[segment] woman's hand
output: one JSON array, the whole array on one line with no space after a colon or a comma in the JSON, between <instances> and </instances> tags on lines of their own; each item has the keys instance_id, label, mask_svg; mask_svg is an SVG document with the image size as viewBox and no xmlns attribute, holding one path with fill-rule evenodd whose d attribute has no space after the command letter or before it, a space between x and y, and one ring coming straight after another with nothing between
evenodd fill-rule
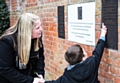
<instances>
[{"instance_id":1,"label":"woman's hand","mask_svg":"<svg viewBox=\"0 0 120 83\"><path fill-rule=\"evenodd\" d=\"M46 81L42 78L39 78L35 77L33 83L44 83Z\"/></svg>"},{"instance_id":2,"label":"woman's hand","mask_svg":"<svg viewBox=\"0 0 120 83\"><path fill-rule=\"evenodd\" d=\"M38 78L34 78L34 79L33 83L39 83L40 81L40 79Z\"/></svg>"},{"instance_id":3,"label":"woman's hand","mask_svg":"<svg viewBox=\"0 0 120 83\"><path fill-rule=\"evenodd\" d=\"M38 83L44 83L46 81L44 80L42 75L38 75L38 76L40 80L40 82Z\"/></svg>"}]
</instances>

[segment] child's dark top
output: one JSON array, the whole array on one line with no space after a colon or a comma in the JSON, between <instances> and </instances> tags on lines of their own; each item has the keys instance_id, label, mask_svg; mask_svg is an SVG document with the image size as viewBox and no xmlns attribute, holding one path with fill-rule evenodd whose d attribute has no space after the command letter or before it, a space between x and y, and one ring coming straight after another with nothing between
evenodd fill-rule
<instances>
[{"instance_id":1,"label":"child's dark top","mask_svg":"<svg viewBox=\"0 0 120 83\"><path fill-rule=\"evenodd\" d=\"M98 69L102 55L103 53L105 41L101 39L99 39L97 44L92 54L92 56L91 56L81 63L76 64L73 68L69 70L66 68L62 76L57 79L58 80L47 81L44 83L99 83L98 78Z\"/></svg>"}]
</instances>

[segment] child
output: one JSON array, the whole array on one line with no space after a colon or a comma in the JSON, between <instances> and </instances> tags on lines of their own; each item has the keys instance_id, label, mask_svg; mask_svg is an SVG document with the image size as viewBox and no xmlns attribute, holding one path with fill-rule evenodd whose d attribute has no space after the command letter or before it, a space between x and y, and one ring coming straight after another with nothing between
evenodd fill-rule
<instances>
[{"instance_id":1,"label":"child","mask_svg":"<svg viewBox=\"0 0 120 83\"><path fill-rule=\"evenodd\" d=\"M105 37L107 30L106 26L103 23L102 26L100 38L98 41L98 42L92 54L92 56L88 57L86 53L83 48L79 45L74 45L69 48L68 49L65 54L65 58L66 60L69 64L67 68L65 70L62 76L60 77L56 80L48 81L43 82L46 83L99 83L98 78L98 70L100 62L104 49L105 41Z\"/></svg>"}]
</instances>

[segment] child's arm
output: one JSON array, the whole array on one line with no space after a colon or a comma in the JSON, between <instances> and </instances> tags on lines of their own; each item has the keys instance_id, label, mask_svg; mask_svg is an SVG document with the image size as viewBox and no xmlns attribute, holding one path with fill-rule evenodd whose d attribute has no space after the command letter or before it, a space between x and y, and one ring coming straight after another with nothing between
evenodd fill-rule
<instances>
[{"instance_id":1,"label":"child's arm","mask_svg":"<svg viewBox=\"0 0 120 83\"><path fill-rule=\"evenodd\" d=\"M103 23L102 26L100 38L98 41L96 46L92 54L93 54L93 57L95 57L96 64L99 66L100 61L104 50L105 42L105 36L107 32L107 29L105 25Z\"/></svg>"}]
</instances>

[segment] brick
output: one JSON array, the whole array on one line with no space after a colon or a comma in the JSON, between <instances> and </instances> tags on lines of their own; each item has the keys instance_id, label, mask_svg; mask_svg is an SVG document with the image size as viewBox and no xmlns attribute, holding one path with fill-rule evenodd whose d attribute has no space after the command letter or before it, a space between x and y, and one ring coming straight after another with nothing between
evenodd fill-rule
<instances>
[{"instance_id":1,"label":"brick","mask_svg":"<svg viewBox=\"0 0 120 83\"><path fill-rule=\"evenodd\" d=\"M57 32L53 32L53 35L54 37L58 37L58 33Z\"/></svg>"},{"instance_id":2,"label":"brick","mask_svg":"<svg viewBox=\"0 0 120 83\"><path fill-rule=\"evenodd\" d=\"M120 77L114 77L114 83L120 83Z\"/></svg>"},{"instance_id":3,"label":"brick","mask_svg":"<svg viewBox=\"0 0 120 83\"><path fill-rule=\"evenodd\" d=\"M110 66L110 72L114 75L120 76L120 69L116 67L112 66L111 68Z\"/></svg>"},{"instance_id":4,"label":"brick","mask_svg":"<svg viewBox=\"0 0 120 83\"><path fill-rule=\"evenodd\" d=\"M96 23L101 23L101 18L97 17L96 16L96 21L95 19Z\"/></svg>"},{"instance_id":5,"label":"brick","mask_svg":"<svg viewBox=\"0 0 120 83\"><path fill-rule=\"evenodd\" d=\"M103 71L102 72L101 70L100 75L105 78L110 80L113 79L113 75L107 72Z\"/></svg>"},{"instance_id":6,"label":"brick","mask_svg":"<svg viewBox=\"0 0 120 83\"><path fill-rule=\"evenodd\" d=\"M108 65L112 65L114 61L115 60L111 58L107 58L106 61L106 62Z\"/></svg>"},{"instance_id":7,"label":"brick","mask_svg":"<svg viewBox=\"0 0 120 83\"><path fill-rule=\"evenodd\" d=\"M120 17L118 17L118 24L120 24Z\"/></svg>"},{"instance_id":8,"label":"brick","mask_svg":"<svg viewBox=\"0 0 120 83\"><path fill-rule=\"evenodd\" d=\"M120 67L120 60L115 60L113 64L113 66L118 67Z\"/></svg>"}]
</instances>

